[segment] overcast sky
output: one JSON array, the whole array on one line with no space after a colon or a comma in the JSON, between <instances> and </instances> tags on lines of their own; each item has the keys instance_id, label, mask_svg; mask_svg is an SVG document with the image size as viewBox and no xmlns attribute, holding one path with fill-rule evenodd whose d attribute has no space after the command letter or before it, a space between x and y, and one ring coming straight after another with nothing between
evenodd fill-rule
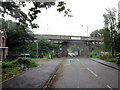
<instances>
[{"instance_id":1,"label":"overcast sky","mask_svg":"<svg viewBox=\"0 0 120 90\"><path fill-rule=\"evenodd\" d=\"M97 29L100 29L104 27L104 23L103 22L104 20L102 16L106 11L106 9L112 8L116 7L114 8L118 9L118 1L120 0L63 0L67 3L67 7L71 9L73 17L72 18L68 17L64 17L63 14L60 13L55 10L55 8L47 9L49 10L45 10L37 17L39 18L34 21L41 27L37 29L34 29L34 33L41 34L49 34L66 35L70 35L87 36L87 27L85 26L88 26L89 35L90 34L92 30L93 31ZM80 26L83 25L84 25L84 27Z\"/></svg>"},{"instance_id":2,"label":"overcast sky","mask_svg":"<svg viewBox=\"0 0 120 90\"><path fill-rule=\"evenodd\" d=\"M62 0L66 2L68 8L70 8L72 12L73 17L72 18L68 17L63 17L65 16L61 13L57 12L55 7L51 8L47 10L42 10L42 13L38 15L37 19L35 21L39 26L41 28L35 29L33 29L34 33L37 34L47 34L64 35L68 35L83 36L87 36L87 27L85 26L89 26L88 27L89 34L93 31L97 29L100 29L104 27L104 20L102 16L106 11L106 9L113 8L119 9L118 8L118 3L120 0ZM29 3L28 7L27 7L22 10L26 11L31 5ZM80 26L83 25L84 27Z\"/></svg>"}]
</instances>

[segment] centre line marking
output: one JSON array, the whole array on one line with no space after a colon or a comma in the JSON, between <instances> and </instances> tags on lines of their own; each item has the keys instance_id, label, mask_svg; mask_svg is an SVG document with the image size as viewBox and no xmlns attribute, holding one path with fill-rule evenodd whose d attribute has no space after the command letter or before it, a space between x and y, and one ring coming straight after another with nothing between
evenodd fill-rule
<instances>
[{"instance_id":1,"label":"centre line marking","mask_svg":"<svg viewBox=\"0 0 120 90\"><path fill-rule=\"evenodd\" d=\"M87 67L88 71L90 71L96 78L97 76L93 71L88 68Z\"/></svg>"},{"instance_id":2,"label":"centre line marking","mask_svg":"<svg viewBox=\"0 0 120 90\"><path fill-rule=\"evenodd\" d=\"M113 90L108 84L107 87L111 90Z\"/></svg>"}]
</instances>

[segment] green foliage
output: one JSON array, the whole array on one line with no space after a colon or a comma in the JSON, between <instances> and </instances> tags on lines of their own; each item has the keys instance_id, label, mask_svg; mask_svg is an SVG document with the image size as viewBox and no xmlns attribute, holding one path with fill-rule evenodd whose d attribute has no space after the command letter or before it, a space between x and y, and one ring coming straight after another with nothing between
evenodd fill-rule
<instances>
[{"instance_id":1,"label":"green foliage","mask_svg":"<svg viewBox=\"0 0 120 90\"><path fill-rule=\"evenodd\" d=\"M41 9L43 8L47 9L50 8L56 4L57 4L57 11L62 12L64 12L65 16L67 16L71 17L71 13L70 9L66 9L66 3L62 2L64 1L49 2L35 2L31 0L25 1L24 2L20 1L21 2L17 3L13 0L11 1L13 2L8 2L7 0L3 2L0 1L1 5L0 3L0 9L1 7L0 12L3 17L4 17L5 14L9 15L16 19L21 23L28 26L29 23L31 27L34 28L38 28L38 25L32 22L37 18L37 16L40 12L41 14ZM33 4L32 7L29 8L29 13L28 11L27 15L25 11L24 13L21 9L21 7L26 7L27 2L28 3L32 3Z\"/></svg>"},{"instance_id":2,"label":"green foliage","mask_svg":"<svg viewBox=\"0 0 120 90\"><path fill-rule=\"evenodd\" d=\"M90 36L92 37L96 37L103 38L103 29L99 29L101 30L96 30L91 33Z\"/></svg>"},{"instance_id":3,"label":"green foliage","mask_svg":"<svg viewBox=\"0 0 120 90\"><path fill-rule=\"evenodd\" d=\"M119 54L120 50L120 44L119 46L120 42L120 35L118 32L117 34L117 29L119 29L119 25L120 23L117 24L116 19L116 11L113 7L112 9L107 9L107 11L104 15L103 13L104 20L105 28L98 30L95 31L91 33L91 37L103 37L104 47L102 51L109 52L111 52L113 57L115 57L118 52Z\"/></svg>"},{"instance_id":4,"label":"green foliage","mask_svg":"<svg viewBox=\"0 0 120 90\"><path fill-rule=\"evenodd\" d=\"M93 58L100 58L101 57L98 53L98 55L93 56Z\"/></svg>"},{"instance_id":5,"label":"green foliage","mask_svg":"<svg viewBox=\"0 0 120 90\"><path fill-rule=\"evenodd\" d=\"M13 68L3 68L2 71L2 81L3 81L13 76L22 72L22 69L19 67L15 67Z\"/></svg>"},{"instance_id":6,"label":"green foliage","mask_svg":"<svg viewBox=\"0 0 120 90\"><path fill-rule=\"evenodd\" d=\"M117 63L120 64L120 54L119 52L116 56L117 59Z\"/></svg>"},{"instance_id":7,"label":"green foliage","mask_svg":"<svg viewBox=\"0 0 120 90\"><path fill-rule=\"evenodd\" d=\"M120 53L120 33L116 34L115 40L115 44L114 49L115 47L116 54L119 53Z\"/></svg>"},{"instance_id":8,"label":"green foliage","mask_svg":"<svg viewBox=\"0 0 120 90\"><path fill-rule=\"evenodd\" d=\"M97 51L93 51L89 53L88 56L91 57L95 58L99 58L100 56Z\"/></svg>"},{"instance_id":9,"label":"green foliage","mask_svg":"<svg viewBox=\"0 0 120 90\"><path fill-rule=\"evenodd\" d=\"M7 60L8 61L3 61L2 64L2 79L5 80L13 76L14 75L21 73L23 70L21 67L22 63L23 64L27 66L27 68L33 67L37 67L38 65L34 62L36 61L32 61L31 58L27 58L19 57L18 59L9 61Z\"/></svg>"},{"instance_id":10,"label":"green foliage","mask_svg":"<svg viewBox=\"0 0 120 90\"><path fill-rule=\"evenodd\" d=\"M89 47L90 54L89 52L88 56L92 57L93 56L100 55L100 52L103 51L103 45L101 44L91 44Z\"/></svg>"},{"instance_id":11,"label":"green foliage","mask_svg":"<svg viewBox=\"0 0 120 90\"><path fill-rule=\"evenodd\" d=\"M106 34L110 37L105 36L107 37L103 37L105 38L103 39L109 40L109 44L111 52L112 52L112 55L114 58L115 54L115 43L116 45L115 40L117 32L116 30L117 26L116 17L116 9L114 8L111 9L107 9L107 13L103 14L104 20L104 22L106 30L108 30L108 34ZM106 48L107 46L108 48L108 42L104 42L106 41L103 42L107 44ZM107 38L108 38L109 39L107 39Z\"/></svg>"},{"instance_id":12,"label":"green foliage","mask_svg":"<svg viewBox=\"0 0 120 90\"><path fill-rule=\"evenodd\" d=\"M35 61L32 61L31 58L19 57L17 60L16 64L20 64L21 65L22 64L27 65L28 68L33 67L37 67L37 63L36 65Z\"/></svg>"},{"instance_id":13,"label":"green foliage","mask_svg":"<svg viewBox=\"0 0 120 90\"><path fill-rule=\"evenodd\" d=\"M49 56L44 56L42 59L48 60L49 58Z\"/></svg>"},{"instance_id":14,"label":"green foliage","mask_svg":"<svg viewBox=\"0 0 120 90\"><path fill-rule=\"evenodd\" d=\"M95 58L99 58L99 59L111 62L116 62L117 61L117 57L112 57L106 56L102 56L98 54L94 53L91 53L87 55L90 57Z\"/></svg>"},{"instance_id":15,"label":"green foliage","mask_svg":"<svg viewBox=\"0 0 120 90\"><path fill-rule=\"evenodd\" d=\"M38 65L33 61L32 62L31 58L28 58L20 57L19 58L15 60L7 61L2 62L2 68L9 68L20 67L21 64L24 64L28 66L29 67L34 67Z\"/></svg>"},{"instance_id":16,"label":"green foliage","mask_svg":"<svg viewBox=\"0 0 120 90\"><path fill-rule=\"evenodd\" d=\"M19 65L14 64L18 61L17 60L14 60L10 61L6 61L2 62L2 68L8 68L6 67L10 68L18 66Z\"/></svg>"},{"instance_id":17,"label":"green foliage","mask_svg":"<svg viewBox=\"0 0 120 90\"><path fill-rule=\"evenodd\" d=\"M111 39L110 35L110 31L106 28L106 30L105 28L103 32L104 40L103 38L104 44L104 51L111 51L111 41L110 37Z\"/></svg>"},{"instance_id":18,"label":"green foliage","mask_svg":"<svg viewBox=\"0 0 120 90\"><path fill-rule=\"evenodd\" d=\"M16 22L12 22L11 20L7 20L5 21L4 19L0 19L0 30L2 30L6 31L7 35L7 46L9 47L9 51L13 50L16 51L20 51L18 50L23 51L24 48L25 50L25 47L29 46L29 44L33 42L34 38L34 36L32 32L33 31L28 30L30 29L24 25L20 25Z\"/></svg>"},{"instance_id":19,"label":"green foliage","mask_svg":"<svg viewBox=\"0 0 120 90\"><path fill-rule=\"evenodd\" d=\"M98 58L100 58L100 59L111 62L116 62L117 60L118 59L114 57L102 56Z\"/></svg>"},{"instance_id":20,"label":"green foliage","mask_svg":"<svg viewBox=\"0 0 120 90\"><path fill-rule=\"evenodd\" d=\"M117 59L113 57L111 58L107 58L106 60L110 62L116 62L117 60Z\"/></svg>"},{"instance_id":21,"label":"green foliage","mask_svg":"<svg viewBox=\"0 0 120 90\"><path fill-rule=\"evenodd\" d=\"M35 47L34 50L36 50L37 49L36 46L38 43L38 57L43 58L45 56L49 57L49 53L50 55L54 50L55 54L59 49L59 45L55 44L52 43L52 42L45 39L39 39L35 45L34 43Z\"/></svg>"}]
</instances>

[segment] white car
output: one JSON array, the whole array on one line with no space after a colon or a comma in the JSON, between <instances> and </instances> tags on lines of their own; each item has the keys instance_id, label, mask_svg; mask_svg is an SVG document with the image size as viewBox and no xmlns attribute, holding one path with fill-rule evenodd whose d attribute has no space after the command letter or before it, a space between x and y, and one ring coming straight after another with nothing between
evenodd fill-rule
<instances>
[{"instance_id":1,"label":"white car","mask_svg":"<svg viewBox=\"0 0 120 90\"><path fill-rule=\"evenodd\" d=\"M75 53L70 53L72 52L68 53L68 55L73 57L76 56Z\"/></svg>"},{"instance_id":2,"label":"white car","mask_svg":"<svg viewBox=\"0 0 120 90\"><path fill-rule=\"evenodd\" d=\"M20 55L23 57L30 57L30 54L28 53L21 53Z\"/></svg>"}]
</instances>

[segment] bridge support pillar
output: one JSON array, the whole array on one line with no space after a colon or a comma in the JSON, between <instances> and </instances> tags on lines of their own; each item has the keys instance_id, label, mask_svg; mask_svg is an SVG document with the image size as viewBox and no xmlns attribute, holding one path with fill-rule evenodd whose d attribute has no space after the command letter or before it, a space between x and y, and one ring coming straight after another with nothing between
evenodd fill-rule
<instances>
[{"instance_id":1,"label":"bridge support pillar","mask_svg":"<svg viewBox=\"0 0 120 90\"><path fill-rule=\"evenodd\" d=\"M62 56L64 57L68 56L67 46L68 48L67 42L64 42L62 45Z\"/></svg>"}]
</instances>

